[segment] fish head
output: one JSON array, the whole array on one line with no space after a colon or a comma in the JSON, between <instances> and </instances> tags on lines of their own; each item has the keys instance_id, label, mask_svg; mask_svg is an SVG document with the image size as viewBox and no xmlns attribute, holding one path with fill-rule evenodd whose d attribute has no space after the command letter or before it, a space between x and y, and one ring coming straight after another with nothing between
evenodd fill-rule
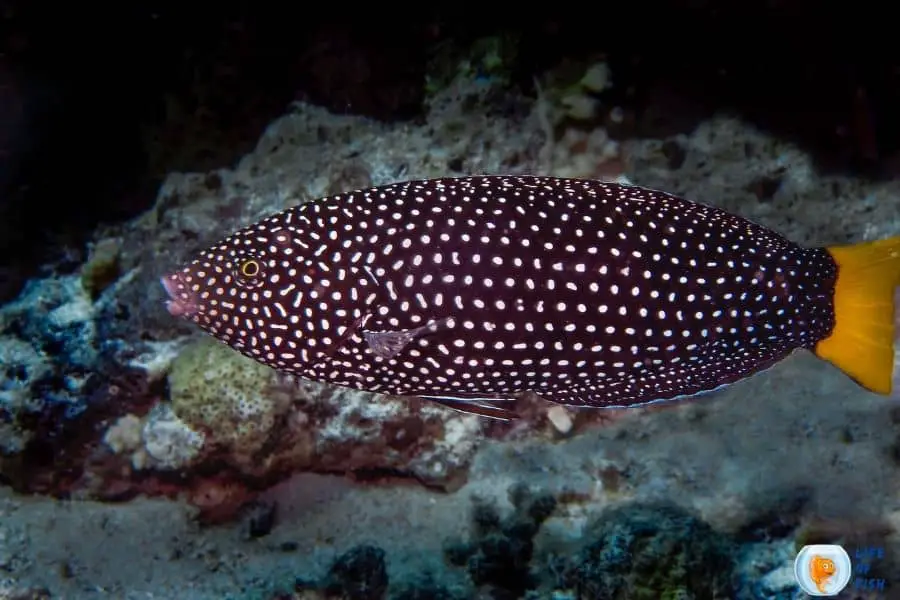
<instances>
[{"instance_id":1,"label":"fish head","mask_svg":"<svg viewBox=\"0 0 900 600\"><path fill-rule=\"evenodd\" d=\"M311 281L306 253L296 242L298 237L279 225L276 216L236 232L192 256L182 265L161 277L161 283L168 297L166 306L170 314L190 320L215 337L238 348L253 345L253 338L263 337L277 328L285 329L288 322L296 323L299 317L295 291L301 287L304 280Z\"/></svg>"},{"instance_id":2,"label":"fish head","mask_svg":"<svg viewBox=\"0 0 900 600\"><path fill-rule=\"evenodd\" d=\"M190 319L202 326L209 325L214 317L220 317L231 311L233 305L240 312L240 300L249 301L266 283L272 259L244 249L233 248L225 243L203 251L199 256L161 277L161 283L168 297L166 306L171 315Z\"/></svg>"},{"instance_id":3,"label":"fish head","mask_svg":"<svg viewBox=\"0 0 900 600\"><path fill-rule=\"evenodd\" d=\"M833 575L836 569L833 560L819 556L814 556L810 564L813 573L815 577L824 578Z\"/></svg>"}]
</instances>

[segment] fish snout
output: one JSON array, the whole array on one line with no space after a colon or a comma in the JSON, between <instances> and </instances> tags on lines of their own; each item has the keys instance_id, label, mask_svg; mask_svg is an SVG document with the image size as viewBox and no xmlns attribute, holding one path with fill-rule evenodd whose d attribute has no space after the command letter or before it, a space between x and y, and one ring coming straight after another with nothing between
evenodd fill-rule
<instances>
[{"instance_id":1,"label":"fish snout","mask_svg":"<svg viewBox=\"0 0 900 600\"><path fill-rule=\"evenodd\" d=\"M186 285L178 273L163 275L160 280L168 296L166 307L170 314L177 317L190 317L199 311L199 305L196 294Z\"/></svg>"}]
</instances>

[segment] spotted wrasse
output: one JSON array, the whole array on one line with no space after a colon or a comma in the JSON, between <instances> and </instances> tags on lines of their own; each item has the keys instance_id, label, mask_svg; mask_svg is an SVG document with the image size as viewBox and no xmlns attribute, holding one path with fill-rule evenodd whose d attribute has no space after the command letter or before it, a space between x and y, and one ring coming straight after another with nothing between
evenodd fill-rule
<instances>
[{"instance_id":1,"label":"spotted wrasse","mask_svg":"<svg viewBox=\"0 0 900 600\"><path fill-rule=\"evenodd\" d=\"M798 348L810 349L871 391L890 393L893 362L893 290L900 282L900 237L848 246L804 247L744 218L660 191L608 182L523 176L482 176L402 182L328 197L298 205L237 231L162 278L170 312L187 318L238 351L280 371L313 380L375 392L421 397L489 416L508 417L503 403L529 390L550 401L577 406L624 407L694 395L740 380L776 363Z\"/></svg>"}]
</instances>

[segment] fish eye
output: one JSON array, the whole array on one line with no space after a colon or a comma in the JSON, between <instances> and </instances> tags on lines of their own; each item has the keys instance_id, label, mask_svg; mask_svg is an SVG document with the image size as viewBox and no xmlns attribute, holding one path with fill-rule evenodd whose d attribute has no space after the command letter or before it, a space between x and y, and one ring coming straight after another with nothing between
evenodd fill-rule
<instances>
[{"instance_id":1,"label":"fish eye","mask_svg":"<svg viewBox=\"0 0 900 600\"><path fill-rule=\"evenodd\" d=\"M260 286L264 283L265 272L265 266L263 262L254 257L241 257L233 267L232 274L234 278L234 282L239 286L248 289L254 289Z\"/></svg>"},{"instance_id":2,"label":"fish eye","mask_svg":"<svg viewBox=\"0 0 900 600\"><path fill-rule=\"evenodd\" d=\"M260 265L256 260L252 259L246 259L240 266L240 271L243 276L252 278L259 274L260 270Z\"/></svg>"}]
</instances>

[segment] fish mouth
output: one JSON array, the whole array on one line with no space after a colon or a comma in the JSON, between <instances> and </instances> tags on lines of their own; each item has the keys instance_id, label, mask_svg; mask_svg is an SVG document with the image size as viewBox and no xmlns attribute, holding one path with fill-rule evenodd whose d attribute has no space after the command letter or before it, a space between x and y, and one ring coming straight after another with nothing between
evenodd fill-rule
<instances>
[{"instance_id":1,"label":"fish mouth","mask_svg":"<svg viewBox=\"0 0 900 600\"><path fill-rule=\"evenodd\" d=\"M181 280L178 274L169 274L161 277L160 281L168 296L166 303L166 308L171 315L178 317L190 317L199 311L199 306L196 297L185 285Z\"/></svg>"}]
</instances>

